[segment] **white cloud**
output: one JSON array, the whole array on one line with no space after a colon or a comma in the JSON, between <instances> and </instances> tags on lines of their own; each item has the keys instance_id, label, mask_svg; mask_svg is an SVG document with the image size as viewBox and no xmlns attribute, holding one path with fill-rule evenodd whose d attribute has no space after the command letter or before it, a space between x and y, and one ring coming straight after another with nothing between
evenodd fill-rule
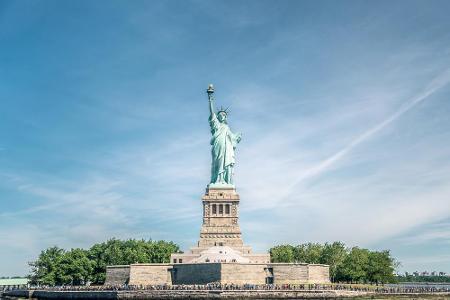
<instances>
[{"instance_id":1,"label":"white cloud","mask_svg":"<svg viewBox=\"0 0 450 300\"><path fill-rule=\"evenodd\" d=\"M433 224L424 228L417 229L413 231L409 234L403 237L398 238L398 242L407 245L426 245L432 243L436 245L447 244L450 248L450 223L445 223L441 223Z\"/></svg>"},{"instance_id":2,"label":"white cloud","mask_svg":"<svg viewBox=\"0 0 450 300\"><path fill-rule=\"evenodd\" d=\"M378 124L363 133L353 140L345 147L328 158L313 167L308 169L302 174L291 182L286 192L287 195L293 190L296 185L327 170L345 156L355 147L369 139L375 134L396 120L408 111L437 91L442 88L450 82L450 70L447 71L435 78L427 87L424 91L405 103L400 109Z\"/></svg>"}]
</instances>

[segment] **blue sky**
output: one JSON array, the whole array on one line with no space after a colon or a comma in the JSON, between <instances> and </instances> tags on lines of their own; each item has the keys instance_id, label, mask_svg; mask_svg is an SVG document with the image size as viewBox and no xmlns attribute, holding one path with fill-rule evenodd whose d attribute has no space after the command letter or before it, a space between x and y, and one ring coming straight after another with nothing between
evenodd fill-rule
<instances>
[{"instance_id":1,"label":"blue sky","mask_svg":"<svg viewBox=\"0 0 450 300\"><path fill-rule=\"evenodd\" d=\"M336 241L376 249L389 249L402 264L399 271L450 271L450 22L448 1L64 1L5 1L0 2L0 276L25 275L28 271L27 262L35 259L41 250L56 244L64 248L85 247L112 237L166 239L179 243L185 250L197 242L201 221L201 197L209 178L210 157L207 96L204 91L209 83L215 83L218 105L230 106L229 124L233 130L244 133L238 149L235 181L241 197L241 225L246 243L263 252L274 244Z\"/></svg>"}]
</instances>

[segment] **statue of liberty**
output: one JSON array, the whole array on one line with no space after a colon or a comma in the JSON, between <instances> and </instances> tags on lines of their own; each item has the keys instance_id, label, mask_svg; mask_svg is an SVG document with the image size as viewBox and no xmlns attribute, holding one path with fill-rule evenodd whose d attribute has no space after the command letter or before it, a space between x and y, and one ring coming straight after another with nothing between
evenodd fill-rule
<instances>
[{"instance_id":1,"label":"statue of liberty","mask_svg":"<svg viewBox=\"0 0 450 300\"><path fill-rule=\"evenodd\" d=\"M233 185L233 169L235 162L235 151L237 144L241 139L241 134L234 134L230 129L227 123L227 109L221 108L216 115L214 108L214 99L213 97L214 89L212 84L210 84L207 91L209 102L210 115L209 120L212 136L210 143L212 147L211 151L212 155L211 176L210 184L227 185Z\"/></svg>"}]
</instances>

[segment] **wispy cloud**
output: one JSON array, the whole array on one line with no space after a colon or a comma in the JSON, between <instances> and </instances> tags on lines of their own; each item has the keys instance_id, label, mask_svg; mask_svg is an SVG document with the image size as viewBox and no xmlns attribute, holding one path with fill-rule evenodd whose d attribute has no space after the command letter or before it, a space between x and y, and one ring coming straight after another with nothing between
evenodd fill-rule
<instances>
[{"instance_id":1,"label":"wispy cloud","mask_svg":"<svg viewBox=\"0 0 450 300\"><path fill-rule=\"evenodd\" d=\"M291 193L295 186L307 179L326 171L346 155L354 148L370 138L378 132L395 121L404 114L416 106L421 102L425 100L434 93L447 85L450 81L450 68L430 82L424 90L424 91L414 97L408 101L398 110L378 124L363 133L353 140L345 147L317 165L307 170L300 176L294 180L286 190L286 196Z\"/></svg>"},{"instance_id":2,"label":"wispy cloud","mask_svg":"<svg viewBox=\"0 0 450 300\"><path fill-rule=\"evenodd\" d=\"M400 237L397 241L406 245L423 245L431 243L438 245L444 244L450 246L450 223L442 222L444 223L440 223L429 225L424 228L415 229L404 237Z\"/></svg>"},{"instance_id":3,"label":"wispy cloud","mask_svg":"<svg viewBox=\"0 0 450 300\"><path fill-rule=\"evenodd\" d=\"M427 255L426 253L422 253L422 255L409 255L405 256L405 257L401 263L403 268L406 266L405 270L411 273L415 271L421 272L426 271L430 272L433 271L441 272L442 271L448 273L448 270L446 266L450 263L450 254L441 254Z\"/></svg>"}]
</instances>

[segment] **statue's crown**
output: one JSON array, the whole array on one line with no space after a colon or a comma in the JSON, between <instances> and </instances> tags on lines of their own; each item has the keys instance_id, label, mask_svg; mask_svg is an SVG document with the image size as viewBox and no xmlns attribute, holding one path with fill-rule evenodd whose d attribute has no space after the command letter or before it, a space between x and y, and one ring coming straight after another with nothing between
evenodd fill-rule
<instances>
[{"instance_id":1,"label":"statue's crown","mask_svg":"<svg viewBox=\"0 0 450 300\"><path fill-rule=\"evenodd\" d=\"M228 112L229 107L225 108L224 108L221 106L220 110L218 110L217 114L224 113L225 113L227 116Z\"/></svg>"}]
</instances>

